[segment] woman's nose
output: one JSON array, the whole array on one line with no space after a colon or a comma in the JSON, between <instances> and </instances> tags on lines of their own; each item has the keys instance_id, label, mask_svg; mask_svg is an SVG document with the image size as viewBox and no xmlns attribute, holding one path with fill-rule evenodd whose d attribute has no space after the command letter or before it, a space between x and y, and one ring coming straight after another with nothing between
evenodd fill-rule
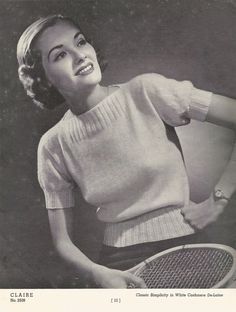
<instances>
[{"instance_id":1,"label":"woman's nose","mask_svg":"<svg viewBox=\"0 0 236 312\"><path fill-rule=\"evenodd\" d=\"M75 65L77 65L81 63L83 63L87 56L83 53L77 50L78 51L74 51L73 56L73 61Z\"/></svg>"}]
</instances>

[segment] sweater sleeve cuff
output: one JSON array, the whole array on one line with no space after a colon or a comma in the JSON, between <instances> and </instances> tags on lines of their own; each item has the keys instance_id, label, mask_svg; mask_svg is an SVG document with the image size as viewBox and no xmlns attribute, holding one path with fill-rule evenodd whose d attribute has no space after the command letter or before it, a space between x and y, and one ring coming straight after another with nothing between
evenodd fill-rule
<instances>
[{"instance_id":1,"label":"sweater sleeve cuff","mask_svg":"<svg viewBox=\"0 0 236 312\"><path fill-rule=\"evenodd\" d=\"M212 93L210 92L194 88L192 92L191 98L191 102L189 108L189 116L192 120L193 119L201 121L205 121L208 111L211 101Z\"/></svg>"},{"instance_id":2,"label":"sweater sleeve cuff","mask_svg":"<svg viewBox=\"0 0 236 312\"><path fill-rule=\"evenodd\" d=\"M47 209L68 208L72 207L75 205L74 190L75 189L65 189L67 190L45 192L45 196L46 206Z\"/></svg>"}]
</instances>

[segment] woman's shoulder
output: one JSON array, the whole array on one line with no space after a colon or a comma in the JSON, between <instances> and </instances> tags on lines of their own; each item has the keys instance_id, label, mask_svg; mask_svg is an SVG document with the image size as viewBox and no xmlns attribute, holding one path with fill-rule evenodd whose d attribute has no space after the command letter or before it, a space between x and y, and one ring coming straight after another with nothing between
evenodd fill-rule
<instances>
[{"instance_id":1,"label":"woman's shoulder","mask_svg":"<svg viewBox=\"0 0 236 312\"><path fill-rule=\"evenodd\" d=\"M182 81L167 77L161 74L157 73L145 73L137 76L130 80L130 85L135 87L137 89L139 88L140 92L148 92L149 94L153 94L162 96L179 94L183 93L183 95L185 95L187 91L193 87L192 83L190 81L186 80L182 80Z\"/></svg>"},{"instance_id":2,"label":"woman's shoulder","mask_svg":"<svg viewBox=\"0 0 236 312\"><path fill-rule=\"evenodd\" d=\"M70 110L67 110L61 119L53 126L43 134L40 140L39 144L39 148L45 148L49 150L58 148L59 146L59 141L60 135L63 130L64 125L69 119L73 117L73 115Z\"/></svg>"},{"instance_id":3,"label":"woman's shoulder","mask_svg":"<svg viewBox=\"0 0 236 312\"><path fill-rule=\"evenodd\" d=\"M59 145L59 135L61 130L60 129L60 122L62 121L60 121L44 133L40 139L38 146L38 152L45 150L49 151L54 152L58 149Z\"/></svg>"},{"instance_id":4,"label":"woman's shoulder","mask_svg":"<svg viewBox=\"0 0 236 312\"><path fill-rule=\"evenodd\" d=\"M156 85L161 85L167 81L168 79L162 75L157 73L142 73L144 74L140 74L132 78L127 82L123 85L125 85L132 88L139 88L137 87L148 88L154 86L152 85L158 86Z\"/></svg>"}]
</instances>

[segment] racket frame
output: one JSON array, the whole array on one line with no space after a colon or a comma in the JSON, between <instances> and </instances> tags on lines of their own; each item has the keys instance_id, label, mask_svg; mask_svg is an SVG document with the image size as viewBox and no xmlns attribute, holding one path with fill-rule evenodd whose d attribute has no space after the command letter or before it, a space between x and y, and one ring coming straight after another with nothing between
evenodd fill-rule
<instances>
[{"instance_id":1,"label":"racket frame","mask_svg":"<svg viewBox=\"0 0 236 312\"><path fill-rule=\"evenodd\" d=\"M236 274L236 250L229 246L221 244L199 243L201 244L188 244L170 248L166 250L156 254L150 257L138 264L131 268L126 271L128 272L137 275L145 266L154 260L168 254L181 249L205 248L220 249L229 253L230 253L233 259L233 263L231 268L224 278L212 287L213 288L227 288L234 280L235 282Z\"/></svg>"}]
</instances>

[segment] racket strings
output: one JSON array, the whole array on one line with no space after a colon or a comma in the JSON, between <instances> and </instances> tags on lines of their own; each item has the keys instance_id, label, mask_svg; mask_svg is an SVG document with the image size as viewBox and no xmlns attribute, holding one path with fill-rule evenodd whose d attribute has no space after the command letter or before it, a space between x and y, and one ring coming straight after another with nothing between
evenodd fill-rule
<instances>
[{"instance_id":1,"label":"racket strings","mask_svg":"<svg viewBox=\"0 0 236 312\"><path fill-rule=\"evenodd\" d=\"M142 278L143 278L148 288L211 288L223 279L230 270L233 264L233 258L231 254L226 251L212 248L191 248L189 249L180 249L153 260L135 273Z\"/></svg>"}]
</instances>

